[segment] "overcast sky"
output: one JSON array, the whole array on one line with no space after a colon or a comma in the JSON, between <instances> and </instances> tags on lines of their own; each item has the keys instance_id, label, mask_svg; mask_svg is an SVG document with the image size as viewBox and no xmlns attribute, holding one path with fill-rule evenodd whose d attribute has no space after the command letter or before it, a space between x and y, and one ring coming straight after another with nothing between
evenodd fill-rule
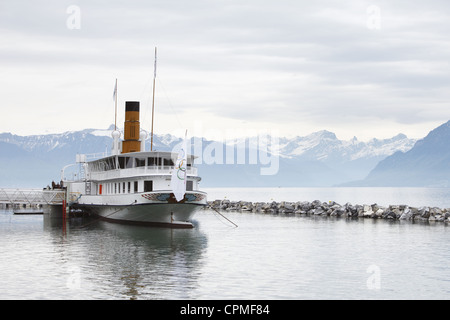
<instances>
[{"instance_id":1,"label":"overcast sky","mask_svg":"<svg viewBox=\"0 0 450 320\"><path fill-rule=\"evenodd\" d=\"M434 0L422 1L408 0L326 1L280 0L160 0L125 1L51 0L44 1L0 0L0 132L10 132L22 135L60 132L90 128L104 129L114 122L113 92L115 79L118 78L118 125L123 126L124 103L128 100L141 100L141 127L150 131L154 49L158 48L155 109L155 133L180 133L187 129L190 135L218 136L233 133L239 135L267 131L286 136L306 135L324 129L334 132L341 139L388 138L402 132L412 138L423 138L429 131L450 119L450 2Z\"/></svg>"}]
</instances>

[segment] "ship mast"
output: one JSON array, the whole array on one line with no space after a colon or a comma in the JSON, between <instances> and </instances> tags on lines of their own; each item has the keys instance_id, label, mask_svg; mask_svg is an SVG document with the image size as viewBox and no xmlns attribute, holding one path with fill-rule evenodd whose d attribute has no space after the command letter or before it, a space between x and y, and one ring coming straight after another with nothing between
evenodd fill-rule
<instances>
[{"instance_id":1,"label":"ship mast","mask_svg":"<svg viewBox=\"0 0 450 320\"><path fill-rule=\"evenodd\" d=\"M155 46L155 52L154 71L153 88L153 92L152 111L152 116L151 135L151 151L153 151L153 132L154 114L154 110L155 92L155 87L156 73L157 55L157 49Z\"/></svg>"},{"instance_id":2,"label":"ship mast","mask_svg":"<svg viewBox=\"0 0 450 320\"><path fill-rule=\"evenodd\" d=\"M115 132L117 129L117 78L116 78L114 90L113 97L115 101Z\"/></svg>"}]
</instances>

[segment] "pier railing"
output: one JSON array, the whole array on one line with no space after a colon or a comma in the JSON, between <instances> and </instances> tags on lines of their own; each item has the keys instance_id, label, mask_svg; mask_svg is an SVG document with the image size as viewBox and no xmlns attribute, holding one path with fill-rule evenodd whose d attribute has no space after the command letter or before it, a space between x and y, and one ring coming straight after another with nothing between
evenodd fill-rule
<instances>
[{"instance_id":1,"label":"pier railing","mask_svg":"<svg viewBox=\"0 0 450 320\"><path fill-rule=\"evenodd\" d=\"M27 204L32 205L37 204L60 204L65 198L65 190L60 189L58 190L29 189L10 189L0 188L0 204Z\"/></svg>"}]
</instances>

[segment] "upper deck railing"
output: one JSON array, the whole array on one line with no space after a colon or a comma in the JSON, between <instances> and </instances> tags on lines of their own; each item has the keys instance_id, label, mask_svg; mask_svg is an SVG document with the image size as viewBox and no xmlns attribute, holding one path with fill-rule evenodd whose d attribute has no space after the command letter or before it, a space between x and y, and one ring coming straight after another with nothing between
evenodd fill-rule
<instances>
[{"instance_id":1,"label":"upper deck railing","mask_svg":"<svg viewBox=\"0 0 450 320\"><path fill-rule=\"evenodd\" d=\"M104 171L96 172L91 172L86 174L86 178L89 180L105 180L125 178L132 177L156 175L171 175L174 168L174 166L147 166L143 167L139 167L120 169ZM187 167L186 174L190 176L197 176L198 172L198 168L189 166L191 167Z\"/></svg>"}]
</instances>

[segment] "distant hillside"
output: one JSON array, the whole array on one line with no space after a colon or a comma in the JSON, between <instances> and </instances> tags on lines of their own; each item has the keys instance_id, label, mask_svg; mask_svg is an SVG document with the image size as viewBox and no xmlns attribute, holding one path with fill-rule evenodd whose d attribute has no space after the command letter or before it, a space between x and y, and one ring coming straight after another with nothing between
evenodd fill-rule
<instances>
[{"instance_id":1,"label":"distant hillside","mask_svg":"<svg viewBox=\"0 0 450 320\"><path fill-rule=\"evenodd\" d=\"M431 131L424 139L417 141L412 149L406 152L397 152L383 160L376 166L364 180L351 183L346 185L369 186L400 186L423 187L450 187L450 120L448 122Z\"/></svg>"}]
</instances>

